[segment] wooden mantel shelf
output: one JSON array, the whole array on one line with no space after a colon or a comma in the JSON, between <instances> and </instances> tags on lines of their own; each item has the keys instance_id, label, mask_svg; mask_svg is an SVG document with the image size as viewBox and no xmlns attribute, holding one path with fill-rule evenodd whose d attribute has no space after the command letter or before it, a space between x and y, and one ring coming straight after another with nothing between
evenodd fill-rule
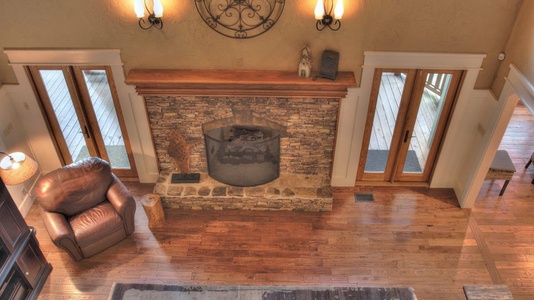
<instances>
[{"instance_id":1,"label":"wooden mantel shelf","mask_svg":"<svg viewBox=\"0 0 534 300\"><path fill-rule=\"evenodd\" d=\"M314 81L310 78L304 78L297 76L296 71L265 71L243 70L187 70L165 69L132 69L127 76L126 83L135 86L139 96L163 96L168 95L191 96L221 96L230 97L234 96L247 97L285 97L328 98L344 98L347 93L347 89L356 85L355 77L353 72L340 72L336 80L320 78Z\"/></svg>"}]
</instances>

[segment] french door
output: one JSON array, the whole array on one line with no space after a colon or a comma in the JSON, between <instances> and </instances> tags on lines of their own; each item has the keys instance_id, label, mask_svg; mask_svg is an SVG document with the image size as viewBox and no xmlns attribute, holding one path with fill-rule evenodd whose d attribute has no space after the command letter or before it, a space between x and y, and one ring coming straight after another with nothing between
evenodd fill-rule
<instances>
[{"instance_id":1,"label":"french door","mask_svg":"<svg viewBox=\"0 0 534 300\"><path fill-rule=\"evenodd\" d=\"M436 70L390 69L376 69L374 77L357 175L357 181L418 182L428 182L430 178L454 103L462 75L462 71Z\"/></svg>"},{"instance_id":2,"label":"french door","mask_svg":"<svg viewBox=\"0 0 534 300\"><path fill-rule=\"evenodd\" d=\"M109 162L115 174L124 179L137 179L137 174L129 141L121 111L110 68L105 66L101 67L75 66L32 66L28 67L57 146L64 164L68 164L79 161L90 156L97 156Z\"/></svg>"}]
</instances>

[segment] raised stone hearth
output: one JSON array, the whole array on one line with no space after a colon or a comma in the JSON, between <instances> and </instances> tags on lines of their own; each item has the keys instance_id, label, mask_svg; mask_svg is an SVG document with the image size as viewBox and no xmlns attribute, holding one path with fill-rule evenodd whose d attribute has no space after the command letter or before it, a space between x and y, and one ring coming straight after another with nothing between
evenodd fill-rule
<instances>
[{"instance_id":1,"label":"raised stone hearth","mask_svg":"<svg viewBox=\"0 0 534 300\"><path fill-rule=\"evenodd\" d=\"M279 178L269 183L253 187L238 187L226 185L215 181L206 174L201 174L200 183L186 183L172 184L170 178L172 173L162 172L156 185L154 192L160 195L164 207L199 210L221 210L232 209L255 210L292 210L315 211L331 211L333 202L332 193L329 178L321 175L282 174Z\"/></svg>"},{"instance_id":2,"label":"raised stone hearth","mask_svg":"<svg viewBox=\"0 0 534 300\"><path fill-rule=\"evenodd\" d=\"M332 210L331 176L339 103L346 95L348 87L355 85L354 73L350 72L340 72L336 80L301 78L295 72L270 71L173 70L132 70L127 77L127 83L136 85L137 92L144 97L161 174L154 192L160 195L164 206L168 208L197 209L295 210L318 211ZM228 120L236 109L249 112L249 120L264 120L262 124L243 122L243 125L277 124L284 129L280 140L279 179L255 187L240 187L223 184L209 177L202 125L218 120ZM185 138L189 154L189 172L201 173L200 183L170 184L171 173L179 169L168 152L172 131L177 131Z\"/></svg>"}]
</instances>

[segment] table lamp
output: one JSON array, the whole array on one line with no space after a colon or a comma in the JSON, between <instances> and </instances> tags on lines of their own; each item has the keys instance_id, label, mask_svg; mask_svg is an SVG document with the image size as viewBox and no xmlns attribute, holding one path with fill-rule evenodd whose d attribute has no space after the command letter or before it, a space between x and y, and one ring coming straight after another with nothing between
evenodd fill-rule
<instances>
[{"instance_id":1,"label":"table lamp","mask_svg":"<svg viewBox=\"0 0 534 300\"><path fill-rule=\"evenodd\" d=\"M6 156L0 162L0 176L6 185L16 185L24 182L31 178L38 171L38 166L36 162L32 159L21 152L16 152L8 154L4 152L0 152L2 154Z\"/></svg>"}]
</instances>

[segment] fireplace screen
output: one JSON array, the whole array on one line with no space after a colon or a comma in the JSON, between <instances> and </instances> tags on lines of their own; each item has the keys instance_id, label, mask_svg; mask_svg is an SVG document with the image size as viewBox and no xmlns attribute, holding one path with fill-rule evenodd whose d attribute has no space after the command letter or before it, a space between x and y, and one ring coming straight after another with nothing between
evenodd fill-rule
<instances>
[{"instance_id":1,"label":"fireplace screen","mask_svg":"<svg viewBox=\"0 0 534 300\"><path fill-rule=\"evenodd\" d=\"M204 128L204 135L209 175L216 180L229 185L246 187L260 185L274 180L279 177L280 161L280 132L274 129L260 126L250 125L233 125L231 126L224 126L208 130Z\"/></svg>"}]
</instances>

